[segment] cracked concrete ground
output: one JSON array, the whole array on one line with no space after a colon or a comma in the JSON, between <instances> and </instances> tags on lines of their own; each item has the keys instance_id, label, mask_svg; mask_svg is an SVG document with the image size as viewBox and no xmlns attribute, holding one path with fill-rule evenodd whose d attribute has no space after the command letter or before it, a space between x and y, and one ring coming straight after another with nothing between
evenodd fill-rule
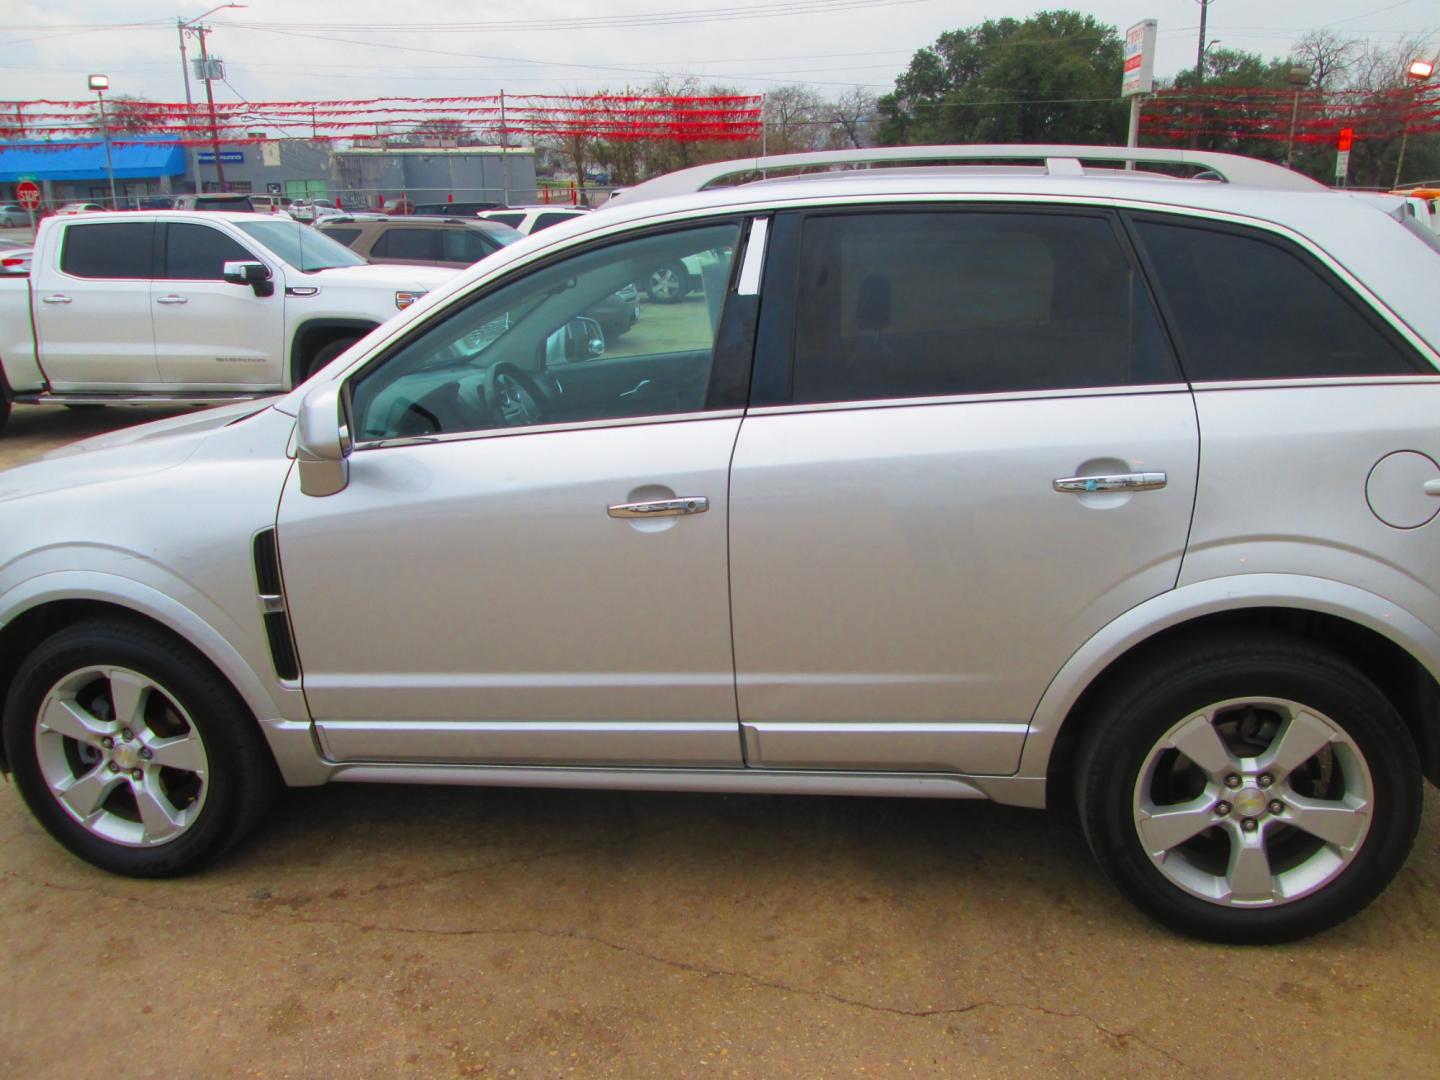
<instances>
[{"instance_id":1,"label":"cracked concrete ground","mask_svg":"<svg viewBox=\"0 0 1440 1080\"><path fill-rule=\"evenodd\" d=\"M138 882L105 875L68 856L32 822L12 785L0 788L0 1076L511 1076L1226 1076L1266 1065L1294 1075L1433 1075L1440 1056L1440 794L1429 788L1418 846L1395 884L1365 914L1327 935L1291 946L1242 950L1194 943L1151 925L1104 883L1067 820L979 803L341 786L286 793L252 839L205 874L173 882ZM117 422L114 416L22 408L0 444L0 463Z\"/></svg>"}]
</instances>

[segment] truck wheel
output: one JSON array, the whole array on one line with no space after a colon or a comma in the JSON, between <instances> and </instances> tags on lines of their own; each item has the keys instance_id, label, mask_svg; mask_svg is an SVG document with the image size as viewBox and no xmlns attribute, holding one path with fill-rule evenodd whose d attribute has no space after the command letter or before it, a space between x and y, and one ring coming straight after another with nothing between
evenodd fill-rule
<instances>
[{"instance_id":1,"label":"truck wheel","mask_svg":"<svg viewBox=\"0 0 1440 1080\"><path fill-rule=\"evenodd\" d=\"M336 339L318 349L309 359L304 368L302 381L307 380L318 371L360 339L359 335Z\"/></svg>"},{"instance_id":2,"label":"truck wheel","mask_svg":"<svg viewBox=\"0 0 1440 1080\"><path fill-rule=\"evenodd\" d=\"M276 785L275 769L253 718L225 681L182 642L156 628L124 620L104 619L75 624L45 640L21 664L5 704L2 729L6 754L20 792L39 822L73 854L109 872L139 877L173 876L194 870L224 852L259 820Z\"/></svg>"}]
</instances>

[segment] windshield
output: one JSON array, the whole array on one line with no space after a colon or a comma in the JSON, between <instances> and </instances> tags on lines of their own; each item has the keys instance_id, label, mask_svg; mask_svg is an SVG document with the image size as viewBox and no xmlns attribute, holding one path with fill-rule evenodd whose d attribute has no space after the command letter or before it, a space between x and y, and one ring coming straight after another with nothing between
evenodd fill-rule
<instances>
[{"instance_id":1,"label":"windshield","mask_svg":"<svg viewBox=\"0 0 1440 1080\"><path fill-rule=\"evenodd\" d=\"M332 239L299 222L275 219L271 220L238 223L240 228L290 265L304 272L313 272L336 267L366 265L366 260Z\"/></svg>"}]
</instances>

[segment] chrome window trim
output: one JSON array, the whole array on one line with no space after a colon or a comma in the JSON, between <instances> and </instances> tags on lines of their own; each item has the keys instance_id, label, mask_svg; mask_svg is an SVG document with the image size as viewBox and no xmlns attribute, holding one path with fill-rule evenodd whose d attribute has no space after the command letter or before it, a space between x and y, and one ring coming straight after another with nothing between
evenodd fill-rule
<instances>
[{"instance_id":1,"label":"chrome window trim","mask_svg":"<svg viewBox=\"0 0 1440 1080\"><path fill-rule=\"evenodd\" d=\"M1026 391L1005 391L986 394L954 395L872 399L854 401L844 400L832 402L774 405L751 407L746 411L745 416L764 416L877 409L994 403L1017 401L1189 393L1191 388L1185 383L1155 384Z\"/></svg>"},{"instance_id":2,"label":"chrome window trim","mask_svg":"<svg viewBox=\"0 0 1440 1080\"><path fill-rule=\"evenodd\" d=\"M1265 389L1286 389L1327 387L1405 385L1436 385L1436 377L1432 375L1417 374L1412 376L1387 375L1276 379L1196 381L1191 387L1197 392L1231 391Z\"/></svg>"},{"instance_id":3,"label":"chrome window trim","mask_svg":"<svg viewBox=\"0 0 1440 1080\"><path fill-rule=\"evenodd\" d=\"M353 453L375 450L482 439L648 425L741 418L746 414L742 408L647 416L614 418L563 423L477 430L400 438L370 440L353 444Z\"/></svg>"},{"instance_id":4,"label":"chrome window trim","mask_svg":"<svg viewBox=\"0 0 1440 1080\"><path fill-rule=\"evenodd\" d=\"M866 205L1012 204L1019 206L1059 206L1132 211L1185 217L1263 231L1289 240L1317 259L1355 293L1434 367L1440 371L1440 351L1432 347L1374 293L1327 252L1305 236L1282 224L1238 212L1213 210L1156 201L1107 196L1050 195L1031 193L937 192L933 194L858 194L839 202L833 195L788 199L765 204L766 210L812 209L829 204L839 211Z\"/></svg>"},{"instance_id":5,"label":"chrome window trim","mask_svg":"<svg viewBox=\"0 0 1440 1080\"><path fill-rule=\"evenodd\" d=\"M763 267L768 240L769 217L757 217L751 221L748 240L736 290L738 295L746 296L759 295L762 282Z\"/></svg>"}]
</instances>

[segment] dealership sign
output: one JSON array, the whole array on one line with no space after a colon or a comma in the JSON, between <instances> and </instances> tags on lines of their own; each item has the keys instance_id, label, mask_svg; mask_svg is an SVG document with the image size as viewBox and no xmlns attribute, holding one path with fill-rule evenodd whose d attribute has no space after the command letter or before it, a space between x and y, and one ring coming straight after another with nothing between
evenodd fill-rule
<instances>
[{"instance_id":1,"label":"dealership sign","mask_svg":"<svg viewBox=\"0 0 1440 1080\"><path fill-rule=\"evenodd\" d=\"M1157 19L1147 19L1133 26L1127 31L1124 46L1124 57L1122 81L1122 97L1151 93L1153 89L1154 58L1156 45Z\"/></svg>"},{"instance_id":2,"label":"dealership sign","mask_svg":"<svg viewBox=\"0 0 1440 1080\"><path fill-rule=\"evenodd\" d=\"M245 159L243 151L221 151L220 160L222 164L243 164ZM199 151L198 156L199 164L215 164L215 151Z\"/></svg>"}]
</instances>

